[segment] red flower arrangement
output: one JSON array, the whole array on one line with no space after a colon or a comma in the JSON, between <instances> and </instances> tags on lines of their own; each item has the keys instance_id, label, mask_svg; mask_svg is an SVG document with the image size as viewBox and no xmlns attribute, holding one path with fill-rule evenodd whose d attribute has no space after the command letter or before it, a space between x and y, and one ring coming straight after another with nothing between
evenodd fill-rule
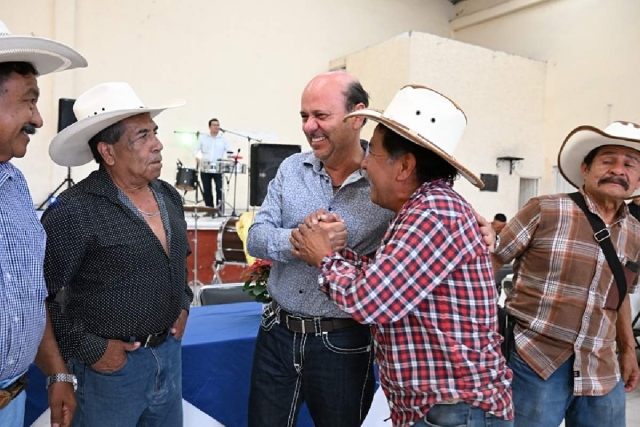
<instances>
[{"instance_id":1,"label":"red flower arrangement","mask_svg":"<svg viewBox=\"0 0 640 427\"><path fill-rule=\"evenodd\" d=\"M271 300L266 287L271 268L272 262L267 260L256 259L256 261L243 272L242 279L246 279L243 286L243 291L247 292L255 298L257 302L267 303L271 301Z\"/></svg>"}]
</instances>

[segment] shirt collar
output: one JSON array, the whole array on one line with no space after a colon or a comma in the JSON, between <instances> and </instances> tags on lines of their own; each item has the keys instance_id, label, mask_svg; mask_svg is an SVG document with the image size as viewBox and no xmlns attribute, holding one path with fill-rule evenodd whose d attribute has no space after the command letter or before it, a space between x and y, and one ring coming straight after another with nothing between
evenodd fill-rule
<instances>
[{"instance_id":1,"label":"shirt collar","mask_svg":"<svg viewBox=\"0 0 640 427\"><path fill-rule=\"evenodd\" d=\"M591 197L584 191L584 186L578 190L584 197L588 208L591 212L597 215L601 218L601 217L598 211L595 203ZM614 223L624 219L629 214L629 210L626 203L622 202L616 213Z\"/></svg>"},{"instance_id":2,"label":"shirt collar","mask_svg":"<svg viewBox=\"0 0 640 427\"><path fill-rule=\"evenodd\" d=\"M13 164L8 161L4 162L0 162L0 186L4 184L8 178L9 179L14 179L16 174L16 168Z\"/></svg>"}]
</instances>

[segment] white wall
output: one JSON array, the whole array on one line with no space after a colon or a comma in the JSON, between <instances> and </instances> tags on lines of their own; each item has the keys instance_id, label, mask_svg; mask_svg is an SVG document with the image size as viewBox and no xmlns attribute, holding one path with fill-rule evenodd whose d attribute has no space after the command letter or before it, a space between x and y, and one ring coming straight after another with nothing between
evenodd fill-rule
<instances>
[{"instance_id":1,"label":"white wall","mask_svg":"<svg viewBox=\"0 0 640 427\"><path fill-rule=\"evenodd\" d=\"M384 109L399 88L409 83L425 85L448 96L462 108L468 118L468 126L455 156L473 172L500 175L498 192L482 192L462 178L454 186L482 215L491 218L499 211L510 217L517 212L521 177L538 178L543 174L542 152L540 148L543 138L545 63L495 51L424 33L412 32L394 38L346 57L347 70L358 74L372 98L372 107ZM496 165L496 158L504 155L525 158L510 176L508 164ZM368 123L364 135L369 136L376 125Z\"/></svg>"},{"instance_id":2,"label":"white wall","mask_svg":"<svg viewBox=\"0 0 640 427\"><path fill-rule=\"evenodd\" d=\"M640 39L640 0L550 0L546 1L529 1L533 6L455 31L454 37L458 40L547 62L547 84L545 92L546 113L544 123L544 178L541 189L543 193L552 191L552 168L557 162L557 152L562 142L571 129L584 123L603 128L612 120L626 120L640 123L640 110L638 104L640 89L637 78L640 67L640 51L637 46ZM479 3L487 0L469 0L459 5ZM527 3L520 0L511 0L513 4Z\"/></svg>"},{"instance_id":3,"label":"white wall","mask_svg":"<svg viewBox=\"0 0 640 427\"><path fill-rule=\"evenodd\" d=\"M301 144L308 149L300 129L299 98L304 85L316 74L327 70L330 60L409 30L418 30L448 36L452 5L448 0L325 0L321 2L306 0L284 0L268 2L259 0L216 1L206 0L108 0L3 0L0 4L0 17L15 34L33 34L62 40L74 46L88 58L88 69L42 77L39 81L43 93L40 105L46 126L33 140L26 158L15 162L25 173L37 205L65 176L65 169L54 165L48 158L47 147L56 130L58 97L74 98L90 87L103 81L124 80L130 83L149 106L177 97L186 98L187 107L166 112L158 117L159 135L165 146L163 178L173 183L175 176L175 160L179 158L185 163L194 163L189 150L173 132L179 130L206 131L208 118L220 118L222 127L268 139L272 142ZM248 199L248 175L239 178L238 207L245 207ZM248 145L246 139L230 136L231 145L241 149L248 163ZM73 170L75 181L79 180L95 168L94 164Z\"/></svg>"}]
</instances>

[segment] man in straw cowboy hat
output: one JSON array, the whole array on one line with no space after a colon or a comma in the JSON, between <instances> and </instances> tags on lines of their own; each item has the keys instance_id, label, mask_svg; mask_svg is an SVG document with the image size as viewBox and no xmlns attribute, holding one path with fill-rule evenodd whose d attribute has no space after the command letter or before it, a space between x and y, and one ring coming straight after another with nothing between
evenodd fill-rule
<instances>
[{"instance_id":1,"label":"man in straw cowboy hat","mask_svg":"<svg viewBox=\"0 0 640 427\"><path fill-rule=\"evenodd\" d=\"M638 367L634 349L628 294L637 290L637 263L640 259L640 223L630 215L624 200L640 192L640 126L625 122L614 122L603 131L590 126L579 126L569 134L559 151L558 168L570 183L579 189L579 193L550 195L532 198L502 230L500 246L494 255L494 269L514 259L514 290L507 295L506 309L515 320L515 351L511 352L509 363L514 373L513 388L517 426L557 426L565 418L566 426L625 426L625 392L637 387Z\"/></svg>"},{"instance_id":2,"label":"man in straw cowboy hat","mask_svg":"<svg viewBox=\"0 0 640 427\"><path fill-rule=\"evenodd\" d=\"M311 267L291 252L290 234L300 223L311 217L328 231L335 251L347 245L363 254L374 254L394 213L371 202L369 184L360 165L367 151L367 143L359 138L365 119L357 116L344 121L345 114L368 107L368 94L353 75L340 71L316 75L306 86L301 97L302 129L313 151L291 156L282 163L250 230L247 247L252 255L274 261L267 287L273 301L264 311L255 349L251 380L249 426L295 425L300 407L305 401L316 425L329 425L333 427L361 425L367 415L373 398L374 386L373 358L370 327L356 323L317 287L317 278L320 270ZM486 219L479 217L479 228L487 245L493 245L495 237ZM338 213L342 221L324 220L323 212Z\"/></svg>"},{"instance_id":3,"label":"man in straw cowboy hat","mask_svg":"<svg viewBox=\"0 0 640 427\"><path fill-rule=\"evenodd\" d=\"M0 20L0 404L0 426L22 426L24 422L26 371L35 358L38 365L48 377L48 388L52 425L70 425L75 406L73 377L69 375L57 347L45 309L46 290L42 267L46 237L36 215L27 184L21 172L10 163L11 158L24 158L30 138L44 123L37 106L39 95L37 76L87 66L86 60L72 48L52 40L29 36L13 36Z\"/></svg>"},{"instance_id":4,"label":"man in straw cowboy hat","mask_svg":"<svg viewBox=\"0 0 640 427\"><path fill-rule=\"evenodd\" d=\"M312 220L300 225L291 235L294 253L310 264L321 268L319 287L342 309L360 323L372 324L381 384L389 401L394 426L459 426L511 426L514 418L509 384L512 376L501 353L497 319L496 294L489 252L478 229L473 209L451 186L459 174L481 189L483 182L452 156L466 127L466 116L452 101L437 92L421 86L406 86L399 91L384 112L366 109L353 112L344 118L363 117L378 122L362 165L370 180L372 202L395 213L378 250L372 258L349 249L334 251L326 232Z\"/></svg>"},{"instance_id":5,"label":"man in straw cowboy hat","mask_svg":"<svg viewBox=\"0 0 640 427\"><path fill-rule=\"evenodd\" d=\"M166 109L183 105L178 102L159 107L147 107L127 83L101 83L82 94L75 102L74 109L78 122L66 128L55 137L48 152L56 164L69 167L83 165L95 159L100 168L71 188L63 192L43 215L42 222L48 236L44 266L49 298L53 300L64 287L65 298L64 306L54 301L49 306L53 328L62 354L78 378L78 407L74 421L74 426L182 426L181 340L193 294L187 284L186 259L190 252L181 197L173 186L159 179L162 166L162 145L157 136L158 125L152 119Z\"/></svg>"}]
</instances>

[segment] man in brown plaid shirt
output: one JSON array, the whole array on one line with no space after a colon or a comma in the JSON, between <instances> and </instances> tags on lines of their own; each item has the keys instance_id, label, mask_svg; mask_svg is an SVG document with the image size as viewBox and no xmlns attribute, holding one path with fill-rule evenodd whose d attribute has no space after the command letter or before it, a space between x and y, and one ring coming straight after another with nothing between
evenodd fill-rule
<instances>
[{"instance_id":1,"label":"man in brown plaid shirt","mask_svg":"<svg viewBox=\"0 0 640 427\"><path fill-rule=\"evenodd\" d=\"M494 270L514 259L514 289L507 294L506 309L515 320L513 348L508 363L514 373L512 388L516 414L514 426L557 426L565 419L567 427L603 426L616 427L625 425L625 392L635 389L640 376L631 326L630 302L625 292L619 311L617 284L586 215L566 193L532 198L500 233L500 244L493 256ZM638 285L637 277L627 267L640 262L640 223L630 215L624 200L640 192L640 125L626 122L614 122L603 131L589 126L582 126L572 131L564 141L558 156L558 167L567 180L581 191L589 210L600 217L605 224L616 252L625 272L628 293L636 292Z\"/></svg>"}]
</instances>

